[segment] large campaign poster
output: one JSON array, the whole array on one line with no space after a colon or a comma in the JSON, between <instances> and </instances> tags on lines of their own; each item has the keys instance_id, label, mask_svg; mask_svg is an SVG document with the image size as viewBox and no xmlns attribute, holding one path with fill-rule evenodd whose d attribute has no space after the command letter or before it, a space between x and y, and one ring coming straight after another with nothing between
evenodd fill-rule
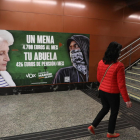
<instances>
[{"instance_id":1,"label":"large campaign poster","mask_svg":"<svg viewBox=\"0 0 140 140\"><path fill-rule=\"evenodd\" d=\"M17 87L18 86L33 85L48 84L52 84L72 82L88 82L89 72L88 74L89 68L89 41L90 35L88 34L61 33L55 32L28 31L23 31L7 30L9 32L13 35L14 41L13 45L9 46L9 56L10 60L7 64L7 71L11 76Z\"/></svg>"}]
</instances>

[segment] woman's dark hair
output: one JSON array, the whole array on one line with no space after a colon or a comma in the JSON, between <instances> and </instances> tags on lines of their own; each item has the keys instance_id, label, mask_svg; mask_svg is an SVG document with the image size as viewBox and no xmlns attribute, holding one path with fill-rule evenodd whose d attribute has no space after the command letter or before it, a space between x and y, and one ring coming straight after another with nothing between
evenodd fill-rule
<instances>
[{"instance_id":1,"label":"woman's dark hair","mask_svg":"<svg viewBox=\"0 0 140 140\"><path fill-rule=\"evenodd\" d=\"M103 62L106 64L116 63L118 58L119 58L119 54L122 47L122 45L116 42L111 42L108 47L103 58Z\"/></svg>"}]
</instances>

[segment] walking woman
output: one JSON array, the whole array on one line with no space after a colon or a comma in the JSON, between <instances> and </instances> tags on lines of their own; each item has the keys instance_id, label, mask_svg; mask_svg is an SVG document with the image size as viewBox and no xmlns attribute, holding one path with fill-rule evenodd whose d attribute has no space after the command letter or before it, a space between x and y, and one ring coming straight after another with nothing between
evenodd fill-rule
<instances>
[{"instance_id":1,"label":"walking woman","mask_svg":"<svg viewBox=\"0 0 140 140\"><path fill-rule=\"evenodd\" d=\"M125 69L123 63L119 62L118 59L119 58L122 46L119 43L115 42L111 42L108 47L102 60L98 63L97 74L97 79L99 83L100 81L99 93L101 98L102 108L92 123L91 126L88 127L89 132L93 134L95 134L95 129L104 117L109 111L111 108L111 112L109 120L107 137L110 138L114 137L118 137L121 135L118 133L114 133L116 122L117 117L119 109L120 103L120 92L122 96L124 101L125 102L127 107L129 108L133 105L132 104L128 95L125 83ZM103 77L103 81L102 79Z\"/></svg>"}]
</instances>

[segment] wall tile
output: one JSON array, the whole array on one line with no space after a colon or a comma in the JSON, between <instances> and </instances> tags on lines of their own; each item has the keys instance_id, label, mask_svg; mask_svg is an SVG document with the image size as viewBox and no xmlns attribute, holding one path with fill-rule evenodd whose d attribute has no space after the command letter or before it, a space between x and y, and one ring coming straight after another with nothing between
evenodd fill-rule
<instances>
[{"instance_id":1,"label":"wall tile","mask_svg":"<svg viewBox=\"0 0 140 140\"><path fill-rule=\"evenodd\" d=\"M29 30L38 31L42 31L57 32L63 32L63 17L61 16L54 15L38 14L30 14L30 22L27 22L31 25L27 28L29 28Z\"/></svg>"},{"instance_id":2,"label":"wall tile","mask_svg":"<svg viewBox=\"0 0 140 140\"><path fill-rule=\"evenodd\" d=\"M26 13L11 12L9 11L0 11L0 27L1 29L14 30L25 30L27 29L27 25L28 21L27 18L28 14Z\"/></svg>"},{"instance_id":3,"label":"wall tile","mask_svg":"<svg viewBox=\"0 0 140 140\"><path fill-rule=\"evenodd\" d=\"M97 80L97 67L89 67L89 82L96 82Z\"/></svg>"},{"instance_id":4,"label":"wall tile","mask_svg":"<svg viewBox=\"0 0 140 140\"><path fill-rule=\"evenodd\" d=\"M105 52L103 51L90 51L89 60L89 65L92 67L97 66L98 62L103 58Z\"/></svg>"},{"instance_id":5,"label":"wall tile","mask_svg":"<svg viewBox=\"0 0 140 140\"><path fill-rule=\"evenodd\" d=\"M122 37L110 36L106 36L94 35L90 35L90 51L106 51L107 48L109 44L113 41L115 41L121 44L123 44L123 38Z\"/></svg>"},{"instance_id":6,"label":"wall tile","mask_svg":"<svg viewBox=\"0 0 140 140\"><path fill-rule=\"evenodd\" d=\"M1 29L18 30L38 31L42 31L59 32L63 32L63 20L62 16L54 16L42 14L25 13L19 12L1 11L0 12L0 20L1 18L0 27Z\"/></svg>"},{"instance_id":7,"label":"wall tile","mask_svg":"<svg viewBox=\"0 0 140 140\"><path fill-rule=\"evenodd\" d=\"M122 10L123 5L117 4L119 5L115 4L116 5L112 4L106 3L108 4L93 2L95 1L80 1L76 0L76 1L65 0L64 13L66 15L77 16L89 18L95 18L100 19L113 20L122 21L123 17L123 8ZM68 3L73 4L78 4L86 7L83 7L85 8L71 6L67 5Z\"/></svg>"},{"instance_id":8,"label":"wall tile","mask_svg":"<svg viewBox=\"0 0 140 140\"><path fill-rule=\"evenodd\" d=\"M1 0L1 5L0 9L2 10L13 11L17 11L29 13L29 12L34 13L40 13L51 14L62 15L63 13L63 0L52 0L51 2L55 2L57 3L55 4L51 4L45 3L45 2L49 1L49 2L51 1L50 0L46 0L43 4L42 2L41 4L41 0L28 0L28 2L24 1L19 1L21 0L17 1ZM33 1L38 1L37 3Z\"/></svg>"},{"instance_id":9,"label":"wall tile","mask_svg":"<svg viewBox=\"0 0 140 140\"><path fill-rule=\"evenodd\" d=\"M134 37L138 38L140 36L140 32L139 27L140 29L140 24L133 23L127 22L123 22L122 32L122 36L125 37Z\"/></svg>"},{"instance_id":10,"label":"wall tile","mask_svg":"<svg viewBox=\"0 0 140 140\"><path fill-rule=\"evenodd\" d=\"M115 22L117 21L113 22L112 20L112 22L104 20L92 19L87 18L71 17L65 16L64 19L64 32L80 33L84 33L96 35L101 35L118 36L122 36L122 23L120 22Z\"/></svg>"}]
</instances>

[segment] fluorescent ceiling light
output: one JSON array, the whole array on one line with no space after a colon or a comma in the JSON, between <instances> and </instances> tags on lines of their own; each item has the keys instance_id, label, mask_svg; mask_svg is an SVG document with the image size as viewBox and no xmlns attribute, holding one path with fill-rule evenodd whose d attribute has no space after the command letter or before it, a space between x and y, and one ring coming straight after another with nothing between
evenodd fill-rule
<instances>
[{"instance_id":1,"label":"fluorescent ceiling light","mask_svg":"<svg viewBox=\"0 0 140 140\"><path fill-rule=\"evenodd\" d=\"M139 18L139 16L137 15L130 15L129 18Z\"/></svg>"},{"instance_id":2,"label":"fluorescent ceiling light","mask_svg":"<svg viewBox=\"0 0 140 140\"><path fill-rule=\"evenodd\" d=\"M15 2L13 1L20 2L31 2L31 0L4 0L7 1L12 1Z\"/></svg>"},{"instance_id":3,"label":"fluorescent ceiling light","mask_svg":"<svg viewBox=\"0 0 140 140\"><path fill-rule=\"evenodd\" d=\"M31 0L35 3L45 4L56 5L58 3L56 1L52 1L48 0L50 1L46 0Z\"/></svg>"},{"instance_id":4,"label":"fluorescent ceiling light","mask_svg":"<svg viewBox=\"0 0 140 140\"><path fill-rule=\"evenodd\" d=\"M80 8L85 8L85 5L81 4L68 3L65 3L66 6L68 6Z\"/></svg>"}]
</instances>

